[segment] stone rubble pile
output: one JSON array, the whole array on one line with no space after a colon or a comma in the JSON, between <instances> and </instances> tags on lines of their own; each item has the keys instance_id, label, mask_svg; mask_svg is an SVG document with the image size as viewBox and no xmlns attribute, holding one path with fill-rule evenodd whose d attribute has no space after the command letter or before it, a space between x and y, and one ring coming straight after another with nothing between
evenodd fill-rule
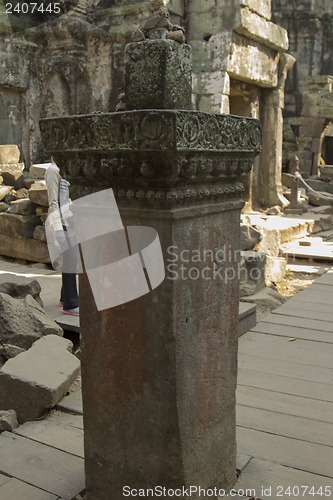
<instances>
[{"instance_id":1,"label":"stone rubble pile","mask_svg":"<svg viewBox=\"0 0 333 500\"><path fill-rule=\"evenodd\" d=\"M19 163L20 152L16 145L0 145L0 255L40 263L49 264L50 260L46 242L45 229L44 224L47 216L48 206L47 188L44 179L45 165L33 165L28 173L24 171L24 164Z\"/></svg>"},{"instance_id":2,"label":"stone rubble pile","mask_svg":"<svg viewBox=\"0 0 333 500\"><path fill-rule=\"evenodd\" d=\"M14 410L16 413L18 422L21 424L27 421L37 419L56 405L67 392L79 374L80 368L80 362L72 353L73 344L69 340L53 335L47 335L34 343L31 348L6 362L0 369L0 433L1 431L1 420L2 410L9 410L6 416L8 422L10 415L13 419L7 423L15 428L15 419L13 422Z\"/></svg>"},{"instance_id":3,"label":"stone rubble pile","mask_svg":"<svg viewBox=\"0 0 333 500\"><path fill-rule=\"evenodd\" d=\"M41 288L37 280L9 274L0 274L0 368L9 359L13 358L30 348L34 342L46 335L51 334L59 336L63 336L63 331L44 311L40 297Z\"/></svg>"}]
</instances>

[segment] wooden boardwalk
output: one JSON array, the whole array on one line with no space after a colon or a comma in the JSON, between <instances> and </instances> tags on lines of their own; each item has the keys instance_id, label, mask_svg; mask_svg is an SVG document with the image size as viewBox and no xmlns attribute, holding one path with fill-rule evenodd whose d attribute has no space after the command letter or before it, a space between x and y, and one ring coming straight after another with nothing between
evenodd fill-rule
<instances>
[{"instance_id":1,"label":"wooden boardwalk","mask_svg":"<svg viewBox=\"0 0 333 500\"><path fill-rule=\"evenodd\" d=\"M235 488L239 493L229 498L296 499L333 498L333 268L307 289L289 300L239 339L239 372L237 398L237 423L238 467L242 472ZM63 399L58 406L60 411L53 412L47 419L22 425L13 433L6 432L0 435L0 500L70 500L84 489L82 403L81 396L78 391ZM43 301L57 314L56 303L59 290L59 277L42 272ZM1 261L0 270L5 267Z\"/></svg>"},{"instance_id":2,"label":"wooden boardwalk","mask_svg":"<svg viewBox=\"0 0 333 500\"><path fill-rule=\"evenodd\" d=\"M241 493L240 498L255 496L261 499L270 498L307 499L333 497L333 270L329 270L308 288L289 300L239 339L239 371L237 397L237 440L242 472L236 488Z\"/></svg>"}]
</instances>

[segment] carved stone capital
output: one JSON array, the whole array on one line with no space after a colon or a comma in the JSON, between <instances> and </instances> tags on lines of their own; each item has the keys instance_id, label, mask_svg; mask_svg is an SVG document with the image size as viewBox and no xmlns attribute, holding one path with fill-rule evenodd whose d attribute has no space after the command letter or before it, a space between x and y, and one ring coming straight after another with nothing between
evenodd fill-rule
<instances>
[{"instance_id":1,"label":"carved stone capital","mask_svg":"<svg viewBox=\"0 0 333 500\"><path fill-rule=\"evenodd\" d=\"M72 184L101 189L112 186L117 192L119 198L134 204L139 200L157 204L167 207L173 204L194 203L205 200L227 197L241 197L242 191L237 184L242 176L250 170L253 160L261 148L261 131L257 120L227 115L217 115L188 111L158 110L144 110L127 112L47 119L41 121L41 130L46 150L56 159L61 169ZM237 185L235 189L230 188Z\"/></svg>"}]
</instances>

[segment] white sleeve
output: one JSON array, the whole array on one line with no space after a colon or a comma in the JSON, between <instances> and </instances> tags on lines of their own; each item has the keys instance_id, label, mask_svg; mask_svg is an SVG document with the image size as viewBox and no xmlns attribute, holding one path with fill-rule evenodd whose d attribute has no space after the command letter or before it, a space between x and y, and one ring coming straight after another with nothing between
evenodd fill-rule
<instances>
[{"instance_id":1,"label":"white sleeve","mask_svg":"<svg viewBox=\"0 0 333 500\"><path fill-rule=\"evenodd\" d=\"M46 173L45 178L47 186L49 205L49 219L50 225L54 231L63 231L63 226L59 204L59 190L60 176L58 167L54 164L51 164Z\"/></svg>"}]
</instances>

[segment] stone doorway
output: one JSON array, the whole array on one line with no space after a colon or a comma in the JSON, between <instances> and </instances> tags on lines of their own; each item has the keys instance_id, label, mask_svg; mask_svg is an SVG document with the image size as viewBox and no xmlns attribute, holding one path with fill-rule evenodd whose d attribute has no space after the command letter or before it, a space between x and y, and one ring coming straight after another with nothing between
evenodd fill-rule
<instances>
[{"instance_id":1,"label":"stone doorway","mask_svg":"<svg viewBox=\"0 0 333 500\"><path fill-rule=\"evenodd\" d=\"M250 117L259 119L260 111L261 90L259 87L243 82L232 79L230 79L230 89L229 102L230 114L239 116ZM247 212L260 207L261 198L260 193L260 165L259 158L256 158L253 164L251 171L247 174L243 180L245 188L245 198L246 203L243 211Z\"/></svg>"},{"instance_id":2,"label":"stone doorway","mask_svg":"<svg viewBox=\"0 0 333 500\"><path fill-rule=\"evenodd\" d=\"M326 165L333 165L333 132L332 135L328 136L328 135L324 137L322 148L322 157Z\"/></svg>"}]
</instances>

